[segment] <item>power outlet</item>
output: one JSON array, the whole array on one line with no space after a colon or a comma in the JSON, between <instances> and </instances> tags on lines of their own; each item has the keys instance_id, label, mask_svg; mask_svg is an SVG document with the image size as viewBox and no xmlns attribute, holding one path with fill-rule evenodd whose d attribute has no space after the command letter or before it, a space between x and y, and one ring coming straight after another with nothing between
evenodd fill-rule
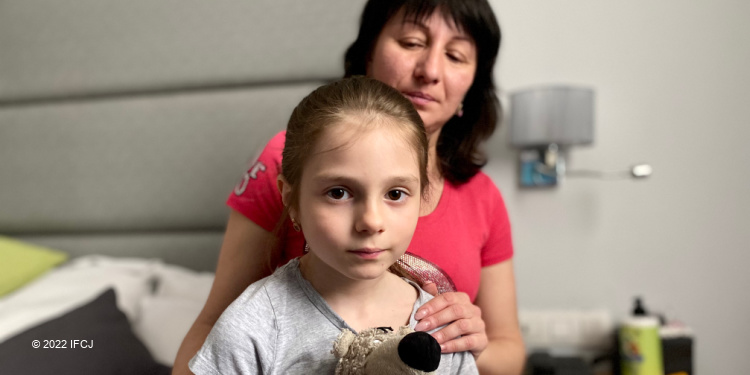
<instances>
[{"instance_id":1,"label":"power outlet","mask_svg":"<svg viewBox=\"0 0 750 375\"><path fill-rule=\"evenodd\" d=\"M519 315L520 323L526 346L530 348L546 349L555 348L586 349L603 349L611 346L611 339L614 328L610 314L605 310L520 310Z\"/></svg>"}]
</instances>

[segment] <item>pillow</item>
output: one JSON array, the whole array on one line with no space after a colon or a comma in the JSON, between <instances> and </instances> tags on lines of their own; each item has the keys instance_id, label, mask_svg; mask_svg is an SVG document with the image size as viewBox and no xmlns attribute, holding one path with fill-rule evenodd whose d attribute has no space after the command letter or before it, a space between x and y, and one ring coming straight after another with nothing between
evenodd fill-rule
<instances>
[{"instance_id":1,"label":"pillow","mask_svg":"<svg viewBox=\"0 0 750 375\"><path fill-rule=\"evenodd\" d=\"M138 321L133 324L133 330L136 335L150 351L156 361L167 366L173 366L179 348L185 336L204 306L204 301L175 297L168 297L148 296L141 299L141 308Z\"/></svg>"},{"instance_id":2,"label":"pillow","mask_svg":"<svg viewBox=\"0 0 750 375\"><path fill-rule=\"evenodd\" d=\"M214 273L210 272L199 272L175 265L167 264L159 264L155 269L154 273L158 281L155 295L162 297L178 297L193 300L204 304L209 294L214 278Z\"/></svg>"},{"instance_id":3,"label":"pillow","mask_svg":"<svg viewBox=\"0 0 750 375\"><path fill-rule=\"evenodd\" d=\"M0 264L0 297L1 297L20 287L39 276L53 267L65 261L68 256L66 253L19 241L6 237L0 235L0 257L3 261Z\"/></svg>"},{"instance_id":4,"label":"pillow","mask_svg":"<svg viewBox=\"0 0 750 375\"><path fill-rule=\"evenodd\" d=\"M133 334L128 319L117 307L114 289L108 289L93 301L62 316L30 329L0 344L0 374L97 374L169 374L171 369L155 362L144 345Z\"/></svg>"},{"instance_id":5,"label":"pillow","mask_svg":"<svg viewBox=\"0 0 750 375\"><path fill-rule=\"evenodd\" d=\"M43 322L60 316L83 305L110 288L115 288L118 307L129 318L131 323L137 320L139 299L151 293L154 270L158 263L154 260L131 258L112 258L92 255L74 259L36 279L17 291L0 300L0 342L7 338Z\"/></svg>"},{"instance_id":6,"label":"pillow","mask_svg":"<svg viewBox=\"0 0 750 375\"><path fill-rule=\"evenodd\" d=\"M165 365L172 366L178 350L185 336L205 304L213 282L214 274L210 272L198 272L179 266L168 264L157 264L154 273L157 280L157 288L154 296L147 296L141 299L138 320L133 323L133 328L135 333L147 347L157 361Z\"/></svg>"}]
</instances>

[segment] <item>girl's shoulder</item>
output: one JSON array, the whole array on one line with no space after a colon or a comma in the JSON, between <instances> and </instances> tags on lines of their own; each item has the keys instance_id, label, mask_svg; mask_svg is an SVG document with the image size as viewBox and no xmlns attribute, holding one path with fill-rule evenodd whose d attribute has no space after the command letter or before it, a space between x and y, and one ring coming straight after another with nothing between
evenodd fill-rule
<instances>
[{"instance_id":1,"label":"girl's shoulder","mask_svg":"<svg viewBox=\"0 0 750 375\"><path fill-rule=\"evenodd\" d=\"M238 309L244 310L251 305L267 305L271 309L276 296L284 294L286 289L294 286L294 270L298 263L296 258L286 264L276 269L272 274L250 284L235 300L230 307L236 304Z\"/></svg>"},{"instance_id":2,"label":"girl's shoulder","mask_svg":"<svg viewBox=\"0 0 750 375\"><path fill-rule=\"evenodd\" d=\"M407 283L414 288L417 292L417 297L414 303L412 312L409 321L409 326L413 329L418 322L415 318L416 311L423 305L429 301L434 298L434 297L423 289L421 287L418 283L405 277L401 277L402 280Z\"/></svg>"}]
</instances>

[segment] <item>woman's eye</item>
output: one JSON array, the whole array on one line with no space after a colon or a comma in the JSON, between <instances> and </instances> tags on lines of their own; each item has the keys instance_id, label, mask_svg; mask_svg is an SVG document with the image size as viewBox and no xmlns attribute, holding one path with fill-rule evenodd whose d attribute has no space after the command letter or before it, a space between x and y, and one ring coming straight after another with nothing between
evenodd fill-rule
<instances>
[{"instance_id":1,"label":"woman's eye","mask_svg":"<svg viewBox=\"0 0 750 375\"><path fill-rule=\"evenodd\" d=\"M401 42L401 45L405 48L417 48L422 46L423 44L422 42L415 40L405 40Z\"/></svg>"},{"instance_id":2,"label":"woman's eye","mask_svg":"<svg viewBox=\"0 0 750 375\"><path fill-rule=\"evenodd\" d=\"M349 194L348 193L345 189L341 188L333 188L335 189L331 189L327 192L327 196L333 199L338 200L344 199L348 198Z\"/></svg>"},{"instance_id":3,"label":"woman's eye","mask_svg":"<svg viewBox=\"0 0 750 375\"><path fill-rule=\"evenodd\" d=\"M400 190L392 190L387 193L388 200L389 199L394 201L398 201L401 200L404 196L404 192Z\"/></svg>"},{"instance_id":4,"label":"woman's eye","mask_svg":"<svg viewBox=\"0 0 750 375\"><path fill-rule=\"evenodd\" d=\"M463 62L464 60L462 56L458 54L453 53L449 53L447 54L449 59L455 62Z\"/></svg>"}]
</instances>

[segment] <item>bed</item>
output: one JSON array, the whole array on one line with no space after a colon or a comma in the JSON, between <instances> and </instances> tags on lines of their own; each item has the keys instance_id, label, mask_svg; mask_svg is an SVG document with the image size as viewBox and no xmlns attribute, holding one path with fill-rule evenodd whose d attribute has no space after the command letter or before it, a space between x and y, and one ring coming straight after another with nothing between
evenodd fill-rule
<instances>
[{"instance_id":1,"label":"bed","mask_svg":"<svg viewBox=\"0 0 750 375\"><path fill-rule=\"evenodd\" d=\"M228 210L224 203L261 146L282 128L296 103L318 85L341 76L344 49L353 40L364 1L328 0L301 4L290 0L150 1L79 0L66 2L9 0L0 5L0 373L66 373L89 374L124 373L169 373L178 344L202 306L210 288Z\"/></svg>"}]
</instances>

